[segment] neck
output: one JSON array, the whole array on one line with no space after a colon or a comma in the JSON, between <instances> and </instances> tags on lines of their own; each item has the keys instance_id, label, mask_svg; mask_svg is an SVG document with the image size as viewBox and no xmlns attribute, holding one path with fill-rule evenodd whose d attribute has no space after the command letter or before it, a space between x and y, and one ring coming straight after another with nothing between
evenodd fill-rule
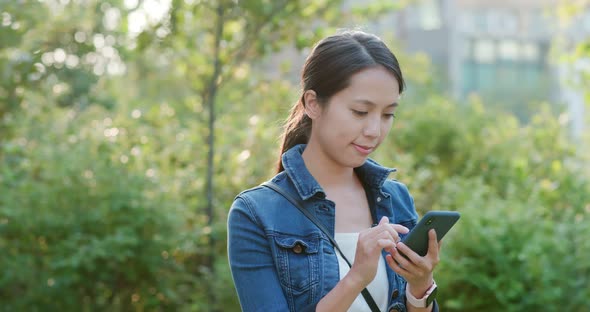
<instances>
[{"instance_id":1,"label":"neck","mask_svg":"<svg viewBox=\"0 0 590 312\"><path fill-rule=\"evenodd\" d=\"M350 167L343 167L327 157L322 151L310 144L308 144L303 152L302 157L308 170L312 175L324 189L346 185L350 185L350 183L355 181L354 169Z\"/></svg>"}]
</instances>

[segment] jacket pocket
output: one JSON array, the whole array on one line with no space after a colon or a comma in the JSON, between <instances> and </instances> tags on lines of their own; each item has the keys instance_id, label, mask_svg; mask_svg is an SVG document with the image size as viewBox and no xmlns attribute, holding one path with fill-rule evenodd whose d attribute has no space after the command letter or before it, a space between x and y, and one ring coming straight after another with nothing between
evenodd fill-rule
<instances>
[{"instance_id":1,"label":"jacket pocket","mask_svg":"<svg viewBox=\"0 0 590 312\"><path fill-rule=\"evenodd\" d=\"M274 254L277 265L278 273L282 286L289 290L293 295L297 295L307 291L313 286L319 283L320 253L319 253L321 241L321 237L319 233L312 233L308 235L301 236L289 234L275 233L273 249Z\"/></svg>"}]
</instances>

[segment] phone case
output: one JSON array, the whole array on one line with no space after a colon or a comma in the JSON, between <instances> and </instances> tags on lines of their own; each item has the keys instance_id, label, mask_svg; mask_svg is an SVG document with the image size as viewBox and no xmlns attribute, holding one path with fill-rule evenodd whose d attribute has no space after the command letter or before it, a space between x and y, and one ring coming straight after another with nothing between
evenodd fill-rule
<instances>
[{"instance_id":1,"label":"phone case","mask_svg":"<svg viewBox=\"0 0 590 312\"><path fill-rule=\"evenodd\" d=\"M420 256L425 256L428 250L428 231L431 229L435 229L437 235L437 239L440 241L459 219L461 215L457 212L453 211L431 211L426 213L414 228L401 241L408 246Z\"/></svg>"}]
</instances>

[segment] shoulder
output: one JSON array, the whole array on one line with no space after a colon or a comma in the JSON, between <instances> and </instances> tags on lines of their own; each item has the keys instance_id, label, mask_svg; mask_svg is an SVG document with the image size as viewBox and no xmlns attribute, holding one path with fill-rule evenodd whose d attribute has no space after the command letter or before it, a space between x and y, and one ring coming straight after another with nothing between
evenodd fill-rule
<instances>
[{"instance_id":1,"label":"shoulder","mask_svg":"<svg viewBox=\"0 0 590 312\"><path fill-rule=\"evenodd\" d=\"M384 190L391 195L394 196L400 197L407 198L411 199L411 196L407 187L405 184L397 180L393 179L388 179L384 182L383 186Z\"/></svg>"},{"instance_id":2,"label":"shoulder","mask_svg":"<svg viewBox=\"0 0 590 312\"><path fill-rule=\"evenodd\" d=\"M418 216L414 205L414 201L406 185L399 181L393 179L389 179L384 182L383 189L385 193L389 194L395 211L396 218L398 221L402 221L417 220Z\"/></svg>"},{"instance_id":3,"label":"shoulder","mask_svg":"<svg viewBox=\"0 0 590 312\"><path fill-rule=\"evenodd\" d=\"M241 192L235 197L233 203L232 203L228 213L228 218L227 222L230 230L238 224L255 224L260 227L265 221L265 209L263 209L263 204L269 196L269 189L260 185Z\"/></svg>"},{"instance_id":4,"label":"shoulder","mask_svg":"<svg viewBox=\"0 0 590 312\"><path fill-rule=\"evenodd\" d=\"M262 186L260 185L247 189L241 192L235 197L229 212L236 209L245 210L249 213L253 213L257 208L258 205L271 195L272 190Z\"/></svg>"},{"instance_id":5,"label":"shoulder","mask_svg":"<svg viewBox=\"0 0 590 312\"><path fill-rule=\"evenodd\" d=\"M242 191L235 197L230 209L230 213L234 210L241 210L250 214L256 215L258 210L263 209L260 207L264 206L266 210L271 210L280 205L276 205L277 197L277 193L273 190L261 184ZM271 180L276 182L279 180L278 177L282 177L284 172L274 176Z\"/></svg>"},{"instance_id":6,"label":"shoulder","mask_svg":"<svg viewBox=\"0 0 590 312\"><path fill-rule=\"evenodd\" d=\"M264 182L260 184L248 189L242 191L235 197L234 202L239 201L256 202L267 199L270 196L276 195L274 191L267 187L263 186ZM282 187L286 187L285 182L289 179L285 179L287 175L285 171L281 171L269 180L281 186Z\"/></svg>"}]
</instances>

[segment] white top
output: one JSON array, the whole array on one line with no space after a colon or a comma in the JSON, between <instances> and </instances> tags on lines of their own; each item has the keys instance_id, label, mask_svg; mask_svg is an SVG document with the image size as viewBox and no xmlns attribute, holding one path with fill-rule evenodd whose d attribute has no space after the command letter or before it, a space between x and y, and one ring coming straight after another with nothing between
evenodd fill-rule
<instances>
[{"instance_id":1,"label":"white top","mask_svg":"<svg viewBox=\"0 0 590 312\"><path fill-rule=\"evenodd\" d=\"M380 256L377 271L375 278L367 287L367 288L380 310L383 311L387 310L389 285L386 269L386 264L384 258ZM354 260L359 233L335 233L335 239L345 256L353 264ZM363 297L359 292L359 294L348 310L348 312L371 312L370 308ZM336 252L339 264L340 280L348 273L350 269L348 265L337 250Z\"/></svg>"}]
</instances>

